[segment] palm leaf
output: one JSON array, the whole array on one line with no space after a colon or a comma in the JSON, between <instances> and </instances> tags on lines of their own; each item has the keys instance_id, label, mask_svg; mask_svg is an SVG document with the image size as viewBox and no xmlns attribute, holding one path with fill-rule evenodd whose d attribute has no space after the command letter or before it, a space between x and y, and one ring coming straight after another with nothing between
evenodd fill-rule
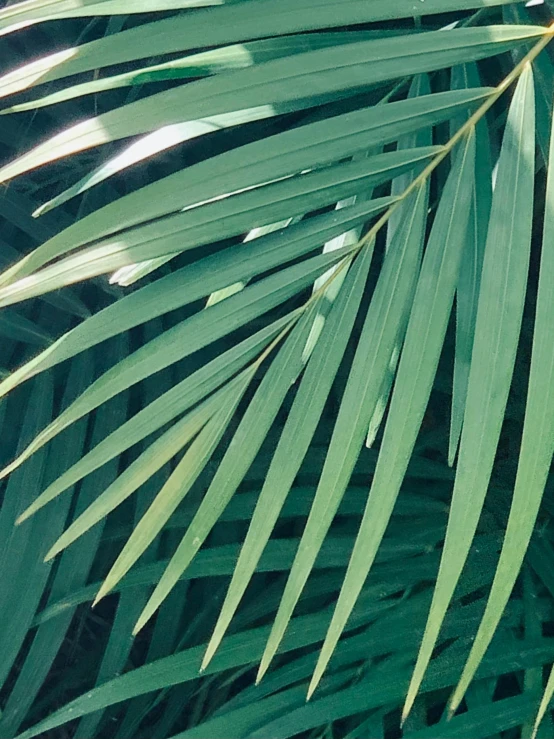
<instances>
[{"instance_id":1,"label":"palm leaf","mask_svg":"<svg viewBox=\"0 0 554 739\"><path fill-rule=\"evenodd\" d=\"M62 724L67 721L110 706L120 701L158 689L196 679L205 647L201 644L113 679L78 698L45 720L19 735L19 739L26 739ZM370 589L367 598L362 599L349 627L354 631L373 622L368 631L357 637L352 646L343 644L355 664L363 647L367 655L385 655L397 650L402 654L413 642L413 634L419 628L413 617L424 618L426 602L425 597L402 603L389 630L390 619L375 620L375 614L390 607L385 600L377 605ZM269 632L269 626L248 629L225 638L205 673L213 675L231 668L250 664L261 655ZM294 626L280 650L284 654L317 643L324 635L328 610L294 618ZM399 559L394 576L385 563L377 587L399 577L401 581L413 584L425 579L438 560L434 553L427 552L425 556L430 562L424 569L406 567L408 559ZM479 557L475 562L474 576L463 587L461 597L482 586L487 574L482 562L496 550L497 544L481 536ZM519 664L538 663L537 651L545 662L552 656L553 647L546 639L545 644L537 646L535 641L527 657L518 642L504 657L509 664L517 660L517 650L521 650ZM379 705L383 689L393 696L402 696L405 686L376 676L374 687L379 689L368 693L366 683L362 683L358 692L365 692L364 701ZM461 632L468 622L477 624L479 610L472 605L468 614L462 610L454 615L448 633L451 636ZM343 705L346 711L363 704L349 702ZM456 665L441 680L452 679ZM305 695L299 695L298 708L305 704ZM276 690L281 687L275 674ZM283 547L279 546L275 550L277 555ZM295 673L293 669L290 677L294 681ZM329 574L324 579L329 584ZM515 609L512 616L518 616Z\"/></svg>"},{"instance_id":2,"label":"palm leaf","mask_svg":"<svg viewBox=\"0 0 554 739\"><path fill-rule=\"evenodd\" d=\"M254 142L201 162L185 171L178 171L90 214L45 243L4 275L6 282L21 274L27 274L75 248L142 223L236 193L334 162L371 146L388 143L404 133L435 124L450 117L457 109L477 105L491 90L460 91L429 97L422 102L417 100L401 101L376 109L370 108L320 121L281 133L258 142Z\"/></svg>"},{"instance_id":3,"label":"palm leaf","mask_svg":"<svg viewBox=\"0 0 554 739\"><path fill-rule=\"evenodd\" d=\"M551 406L550 378L554 368L547 333L552 323L552 300L548 287L552 266L549 246L553 224L554 184L550 173L546 202L545 221L534 337L534 343L528 392L524 430L513 500L504 545L486 611L458 688L452 699L452 706L456 705L487 647L503 609L509 597L529 543L544 490L554 448L552 444L554 433L550 429L554 419L554 410ZM525 234L518 236L518 249L523 249ZM551 156L554 156L554 137L551 138Z\"/></svg>"},{"instance_id":4,"label":"palm leaf","mask_svg":"<svg viewBox=\"0 0 554 739\"><path fill-rule=\"evenodd\" d=\"M449 441L449 465L454 463L462 428L469 373L482 267L492 198L492 168L489 135L486 119L482 119L475 128L476 142L476 170L474 184L474 193L466 242L456 295L456 344L453 380L452 411ZM453 70L452 87L473 87L479 80L478 72L474 66L468 65ZM455 131L464 121L460 119L453 122L452 130Z\"/></svg>"},{"instance_id":5,"label":"palm leaf","mask_svg":"<svg viewBox=\"0 0 554 739\"><path fill-rule=\"evenodd\" d=\"M214 476L197 512L137 623L135 631L140 630L157 609L201 546L244 477L266 436L291 386L296 380L302 368L302 353L318 307L318 302L317 298L296 324L273 360L249 405L233 437L235 443L228 448Z\"/></svg>"},{"instance_id":6,"label":"palm leaf","mask_svg":"<svg viewBox=\"0 0 554 739\"><path fill-rule=\"evenodd\" d=\"M379 0L368 7L358 0L347 5L336 0L304 0L294 3L289 0L279 0L278 13L267 15L267 0L257 0L245 6L218 8L218 23L214 25L212 12L202 13L192 17L188 15L144 25L121 34L114 39L107 38L50 56L13 73L6 79L8 94L25 89L34 84L43 83L79 73L143 58L196 48L201 37L206 48L260 37L260 28L264 27L264 37L276 36L310 30L347 26L386 20L412 17L414 8L410 0L399 0L394 9L384 0ZM61 17L64 11L44 14L44 2L33 7L24 2L5 9L0 17L1 30L4 34L33 22ZM480 8L484 2L489 6L509 4L516 0L428 0L424 11L429 14ZM98 8L103 6L107 14L115 13L115 0L101 2L97 1L89 6L94 15L98 14ZM78 6L66 9L66 17L88 15L87 4L82 3ZM187 0L177 1L167 0L171 7L185 7L196 4ZM150 10L153 3L164 9L156 0L150 0ZM122 8L127 14L130 8L126 5ZM136 8L146 7L146 2Z\"/></svg>"},{"instance_id":7,"label":"palm leaf","mask_svg":"<svg viewBox=\"0 0 554 739\"><path fill-rule=\"evenodd\" d=\"M414 150L381 154L364 161L344 163L295 177L289 177L262 187L234 194L139 227L120 235L100 241L15 284L0 289L0 298L9 304L18 299L20 289L41 283L39 294L55 289L61 286L107 273L136 262L190 250L208 243L237 236L257 223L269 222L323 208L332 202L350 196L361 188L375 186L387 181L398 173L420 167L437 151L436 147L424 147ZM26 259L15 266L15 271L29 266ZM7 279L14 269L3 274Z\"/></svg>"},{"instance_id":8,"label":"palm leaf","mask_svg":"<svg viewBox=\"0 0 554 739\"><path fill-rule=\"evenodd\" d=\"M389 364L369 426L365 445L370 449L374 442L382 422L390 396L398 362L402 342L400 338L393 350ZM429 145L432 141L432 130L428 128L414 133L409 133L399 138L398 145L400 149ZM406 211L410 206L409 200L404 200L391 215L387 223L386 250L388 251ZM427 94L430 92L428 76L421 75L414 78L407 97L416 97ZM408 173L397 176L391 183L391 194L401 197L414 178L414 173ZM423 248L423 232L421 238L421 248ZM414 279L413 284L414 290L416 283Z\"/></svg>"},{"instance_id":9,"label":"palm leaf","mask_svg":"<svg viewBox=\"0 0 554 739\"><path fill-rule=\"evenodd\" d=\"M45 428L13 463L2 472L6 475L65 428L120 392L200 349L258 316L262 315L309 284L331 264L340 260L342 253L333 253L316 257L259 282L225 301L195 315L160 335L118 363L88 387L86 391L60 415L56 421Z\"/></svg>"},{"instance_id":10,"label":"palm leaf","mask_svg":"<svg viewBox=\"0 0 554 739\"><path fill-rule=\"evenodd\" d=\"M373 483L342 589L310 688L310 694L316 687L359 594L389 520L428 400L451 307L469 215L470 199L474 175L475 137L470 133L457 155L439 207L424 257L411 311L389 415Z\"/></svg>"},{"instance_id":11,"label":"palm leaf","mask_svg":"<svg viewBox=\"0 0 554 739\"><path fill-rule=\"evenodd\" d=\"M544 33L543 27L522 26L457 29L448 33L436 32L414 35L396 42L394 38L358 42L305 53L216 77L155 94L79 124L58 135L0 170L1 183L59 158L103 144L156 129L162 126L267 104L283 103L311 96L314 87L323 94L380 83L409 74L419 73L493 56L523 43L539 39Z\"/></svg>"},{"instance_id":12,"label":"palm leaf","mask_svg":"<svg viewBox=\"0 0 554 739\"><path fill-rule=\"evenodd\" d=\"M349 271L339 296L322 331L301 382L258 500L239 560L235 569L228 593L203 662L205 668L218 646L239 604L280 513L315 431L347 344L364 290L373 252L373 248L367 248L357 259Z\"/></svg>"},{"instance_id":13,"label":"palm leaf","mask_svg":"<svg viewBox=\"0 0 554 739\"><path fill-rule=\"evenodd\" d=\"M492 205L483 269L459 459L445 547L428 622L406 703L405 713L409 709L430 658L440 626L462 569L476 529L490 477L511 381L523 311L531 240L535 140L533 78L531 68L527 66L521 77L511 106L498 167L498 178Z\"/></svg>"},{"instance_id":14,"label":"palm leaf","mask_svg":"<svg viewBox=\"0 0 554 739\"><path fill-rule=\"evenodd\" d=\"M220 355L158 397L104 438L77 462L56 479L19 517L20 522L61 493L67 488L151 434L157 431L180 414L185 412L226 382L239 370L257 358L275 336L289 324L293 317L286 316ZM167 453L165 446L172 438L178 452L181 433L193 419L198 419L197 408L194 413L188 415L179 425L179 432L174 426L163 436L164 442L157 443ZM150 463L157 463L158 450L151 450L133 463L134 469L150 466L146 459L153 458ZM131 477L130 467L125 474Z\"/></svg>"},{"instance_id":15,"label":"palm leaf","mask_svg":"<svg viewBox=\"0 0 554 739\"><path fill-rule=\"evenodd\" d=\"M0 140L11 158L0 170L3 182L18 176L0 202L0 307L3 470L0 547L3 555L2 736L36 737L78 718L75 736L155 737L402 736L531 735L546 665L554 660L549 628L554 590L548 475L552 449L548 291L551 176L542 202L552 120L550 42L554 28L541 26L552 4L523 8L508 0L372 0L235 0L219 3L142 0L129 10L118 0L28 0L0 10L0 29L12 66L0 80L5 115ZM538 292L530 227L545 217ZM503 449L525 412L519 466ZM550 678L536 723L547 713L554 683ZM524 352L534 340L527 396ZM528 549L523 588L513 588ZM462 712L449 722L447 697L453 710L465 696Z\"/></svg>"},{"instance_id":16,"label":"palm leaf","mask_svg":"<svg viewBox=\"0 0 554 739\"><path fill-rule=\"evenodd\" d=\"M252 368L248 368L224 388L213 413L198 434L142 518L106 577L96 597L95 603L111 590L142 554L162 529L168 519L188 492L213 453L234 413L241 398L253 376L254 372Z\"/></svg>"},{"instance_id":17,"label":"palm leaf","mask_svg":"<svg viewBox=\"0 0 554 739\"><path fill-rule=\"evenodd\" d=\"M398 247L391 251L387 269L383 268L378 286L366 317L330 446L314 503L298 551L264 657L260 667L260 676L265 672L282 638L292 613L350 477L376 403L390 355L398 336L411 292L412 274L418 262L426 196L424 187L412 196L411 210L407 211L403 228L398 231ZM399 268L404 259L411 261L411 270Z\"/></svg>"}]
</instances>

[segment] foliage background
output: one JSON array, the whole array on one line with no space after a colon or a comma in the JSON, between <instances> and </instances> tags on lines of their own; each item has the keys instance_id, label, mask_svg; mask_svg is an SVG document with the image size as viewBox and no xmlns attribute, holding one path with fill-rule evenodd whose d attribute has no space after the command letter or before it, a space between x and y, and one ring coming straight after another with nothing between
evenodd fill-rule
<instances>
[{"instance_id":1,"label":"foliage background","mask_svg":"<svg viewBox=\"0 0 554 739\"><path fill-rule=\"evenodd\" d=\"M553 480L550 475L522 571L491 645L454 719L446 721L448 699L460 675L487 602L505 530L517 470L534 333L552 104L552 60L548 50L535 62L537 153L529 277L514 374L489 488L472 549L412 713L401 728L402 708L425 627L444 540L455 472L448 464L454 363L456 356L456 315L450 318L433 387L404 481L377 558L315 695L307 704L306 693L343 581L378 458L382 428L374 445L360 452L346 492L271 668L257 687L255 678L319 481L367 311L382 268L387 242L383 231L378 237L357 319L315 433L268 544L225 637L203 675L199 671L260 492L298 390L293 384L236 492L196 556L153 619L133 638L133 627L194 516L269 363L256 373L214 452L178 508L135 565L93 610L90 604L133 529L177 464L173 458L109 515L46 565L42 559L66 527L144 451L153 437L122 452L16 528L13 523L38 494L108 434L166 390L309 298L311 283L269 312L264 312L137 385L133 385L61 433L3 481L0 515L0 701L0 736L89 737L349 737L529 737L553 656ZM316 120L377 103L394 83L303 109L295 109L192 139L138 163L36 219L35 209L117 154L128 142L109 143L22 175L4 186L0 200L0 257L6 267L78 219L143 186L226 151ZM203 298L123 332L13 389L0 406L1 433L0 464L6 465L95 378L135 350L205 308ZM24 293L0 312L0 367L6 376L86 317L200 258L189 249L129 287L109 282L103 275L23 302ZM153 85L139 83L0 118L1 161L10 162L41 140L72 123L148 96ZM51 20L0 38L1 66L6 70L47 53L109 36L172 13L146 13ZM335 28L338 32L391 31L409 36L470 18L480 5L457 12ZM553 12L548 3L532 8L509 3L480 10L473 24L549 23ZM518 49L481 61L478 67L482 85L496 86L520 58ZM486 115L492 163L498 160L512 89ZM428 236L451 168L446 160L432 176L426 232ZM441 69L414 81L437 93L451 89L451 71ZM221 253L246 237L248 231L203 245L201 256ZM433 128L433 144L446 144L452 131L446 119ZM547 711L537 736L554 737L552 717ZM183 79L155 79L156 92L183 84ZM413 80L408 77L394 91L394 99L404 99ZM134 61L91 78L141 67ZM193 68L192 81L220 70ZM425 129L411 145L427 144ZM89 82L92 75L85 73L71 82ZM16 101L34 100L33 93L22 93ZM64 89L56 82L39 92ZM387 183L374 192L386 197Z\"/></svg>"}]
</instances>

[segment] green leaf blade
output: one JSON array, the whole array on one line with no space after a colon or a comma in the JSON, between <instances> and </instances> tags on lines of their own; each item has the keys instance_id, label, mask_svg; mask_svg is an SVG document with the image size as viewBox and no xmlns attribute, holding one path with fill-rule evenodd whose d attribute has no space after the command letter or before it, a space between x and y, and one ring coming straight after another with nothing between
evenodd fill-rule
<instances>
[{"instance_id":1,"label":"green leaf blade","mask_svg":"<svg viewBox=\"0 0 554 739\"><path fill-rule=\"evenodd\" d=\"M550 336L554 318L554 296L551 288L554 271L554 257L552 247L554 236L554 141L554 135L551 139L550 158L550 168L547 186L545 218L532 355L523 436L512 503L503 547L485 612L461 678L452 699L453 708L458 703L484 654L491 640L519 573L533 530L542 497L554 450L554 399L552 389L554 378L554 352Z\"/></svg>"},{"instance_id":2,"label":"green leaf blade","mask_svg":"<svg viewBox=\"0 0 554 739\"><path fill-rule=\"evenodd\" d=\"M203 427L140 521L107 575L95 599L95 604L115 586L143 553L159 533L171 515L192 486L213 453L234 413L239 402L254 374L254 368L248 368L224 388L212 416Z\"/></svg>"},{"instance_id":3,"label":"green leaf blade","mask_svg":"<svg viewBox=\"0 0 554 739\"><path fill-rule=\"evenodd\" d=\"M347 5L336 0L304 0L296 3L291 0L279 0L279 11L268 15L265 0L249 1L248 7L237 5L191 15L185 14L132 29L118 35L122 39L102 39L46 57L5 76L11 92L27 89L31 86L104 67L139 59L197 48L199 37L207 48L235 42L259 38L262 25L266 37L330 28L364 24L379 21L414 17L413 0L398 0L394 8L385 0L375 0L369 5L361 0L355 0ZM100 14L103 7L110 14L109 8L119 7L120 12L127 13L139 8L152 8L154 1L160 9L199 6L203 0L183 0L179 2L148 0L130 6L123 0L104 1L91 4L82 3L66 12L65 17L82 17L88 15L87 9ZM0 36L30 24L54 18L64 18L63 13L45 14L39 4L32 10L29 18L26 3L21 3L0 10ZM426 0L425 13L432 14L469 10L480 7L510 4L516 0Z\"/></svg>"},{"instance_id":4,"label":"green leaf blade","mask_svg":"<svg viewBox=\"0 0 554 739\"><path fill-rule=\"evenodd\" d=\"M117 507L147 481L162 467L195 438L209 421L214 412L214 402L207 402L189 414L153 443L104 491L94 501L80 516L76 518L51 547L46 556L46 561L50 560L80 537ZM38 498L34 505L25 511L25 517L32 516L40 504L41 507L47 503L55 490L49 493L48 488L43 495Z\"/></svg>"},{"instance_id":5,"label":"green leaf blade","mask_svg":"<svg viewBox=\"0 0 554 739\"><path fill-rule=\"evenodd\" d=\"M265 672L282 639L292 614L348 482L363 444L368 424L376 404L391 353L398 335L411 291L412 277L419 259L426 204L426 188L422 187L412 195L412 208L407 212L403 227L398 232L398 243L382 270L377 288L368 311L344 395L314 502L297 553L258 673L258 681Z\"/></svg>"},{"instance_id":6,"label":"green leaf blade","mask_svg":"<svg viewBox=\"0 0 554 739\"><path fill-rule=\"evenodd\" d=\"M175 254L241 234L257 226L313 211L387 181L399 173L422 168L428 160L440 151L440 147L421 147L417 149L380 154L363 161L349 162L271 181L262 186L214 197L209 203L196 203L194 207L106 238L82 249L47 267L12 284L12 278L23 275L42 266L46 256L49 261L55 256L60 256L68 249L55 248L56 239L47 242L4 273L0 278L0 305L8 305L18 301L23 295L29 297L150 259Z\"/></svg>"},{"instance_id":7,"label":"green leaf blade","mask_svg":"<svg viewBox=\"0 0 554 739\"><path fill-rule=\"evenodd\" d=\"M458 465L446 538L436 587L426 628L405 706L406 715L416 694L434 647L439 630L464 564L473 539L487 490L512 377L524 303L530 247L534 182L534 103L532 70L527 66L518 84L511 107L498 167L498 177L491 214L483 269L472 359Z\"/></svg>"},{"instance_id":8,"label":"green leaf blade","mask_svg":"<svg viewBox=\"0 0 554 739\"><path fill-rule=\"evenodd\" d=\"M491 93L489 88L440 93L421 100L401 101L342 115L287 131L208 159L148 185L88 215L50 239L31 254L0 276L0 283L6 284L18 276L29 274L50 261L76 248L131 227L227 195L336 161L372 146L389 142L406 132L444 120L467 107L471 108Z\"/></svg>"},{"instance_id":9,"label":"green leaf blade","mask_svg":"<svg viewBox=\"0 0 554 739\"><path fill-rule=\"evenodd\" d=\"M150 341L118 363L99 378L51 424L44 429L18 458L2 471L2 475L7 475L64 429L122 391L198 350L285 301L313 281L331 265L342 258L343 253L335 252L331 254L316 257L284 270L261 281L228 299L194 315Z\"/></svg>"},{"instance_id":10,"label":"green leaf blade","mask_svg":"<svg viewBox=\"0 0 554 739\"><path fill-rule=\"evenodd\" d=\"M269 469L231 582L215 628L202 663L203 670L212 658L226 631L254 572L311 441L349 338L364 290L373 250L365 249L350 268L342 289L332 309L301 382Z\"/></svg>"},{"instance_id":11,"label":"green leaf blade","mask_svg":"<svg viewBox=\"0 0 554 739\"><path fill-rule=\"evenodd\" d=\"M341 591L309 689L309 696L313 693L323 674L362 588L386 529L413 449L429 397L451 308L470 207L470 197L474 174L475 140L471 133L462 143L443 193L425 254L414 299L389 414L372 486Z\"/></svg>"},{"instance_id":12,"label":"green leaf blade","mask_svg":"<svg viewBox=\"0 0 554 739\"><path fill-rule=\"evenodd\" d=\"M228 284L229 280L245 280L307 254L328 237L332 238L344 228L353 227L369 219L393 203L394 198L384 197L352 207L339 214L324 214L290 227L287 231L260 239L255 245L232 247L213 256L204 258L157 280L129 294L90 317L65 334L44 351L10 374L8 378L0 383L0 397L6 395L19 385L34 376L116 335L178 308L185 306Z\"/></svg>"},{"instance_id":13,"label":"green leaf blade","mask_svg":"<svg viewBox=\"0 0 554 739\"><path fill-rule=\"evenodd\" d=\"M343 45L301 54L160 92L77 124L0 169L0 183L57 159L113 141L155 130L161 127L262 105L283 104L311 96L315 88L322 94L335 93L381 83L407 75L426 72L493 56L543 36L543 27L523 26L490 26L486 28L456 29L448 32L436 31L396 39L380 39Z\"/></svg>"},{"instance_id":14,"label":"green leaf blade","mask_svg":"<svg viewBox=\"0 0 554 739\"><path fill-rule=\"evenodd\" d=\"M467 240L462 262L456 296L456 337L451 420L449 440L448 461L452 467L457 452L463 421L477 310L481 275L492 197L492 169L489 134L486 118L482 118L475 127L476 143L476 169L472 207L467 232ZM467 65L452 71L452 87L471 87L479 82L479 74L475 65ZM454 124L462 125L465 119L461 117L453 121L452 133L455 129Z\"/></svg>"},{"instance_id":15,"label":"green leaf blade","mask_svg":"<svg viewBox=\"0 0 554 739\"><path fill-rule=\"evenodd\" d=\"M213 478L200 506L137 623L135 632L139 631L151 617L174 586L203 543L243 479L266 436L291 386L302 369L302 353L318 304L317 298L306 307L304 312L276 355L249 405Z\"/></svg>"}]
</instances>

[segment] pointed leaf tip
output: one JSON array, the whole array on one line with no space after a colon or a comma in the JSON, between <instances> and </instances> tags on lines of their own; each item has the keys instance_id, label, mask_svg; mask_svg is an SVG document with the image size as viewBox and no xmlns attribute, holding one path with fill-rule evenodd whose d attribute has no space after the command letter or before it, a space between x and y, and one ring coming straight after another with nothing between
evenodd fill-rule
<instances>
[{"instance_id":1,"label":"pointed leaf tip","mask_svg":"<svg viewBox=\"0 0 554 739\"><path fill-rule=\"evenodd\" d=\"M492 472L513 374L525 301L532 230L535 148L535 133L533 81L531 68L528 64L523 71L511 102L499 160L496 186L493 198L482 275L458 464L446 536L437 580L422 642L408 692L407 705L411 706L420 687L468 556L482 512ZM456 710L483 655L483 642L476 639L458 685L451 700L450 709Z\"/></svg>"},{"instance_id":2,"label":"pointed leaf tip","mask_svg":"<svg viewBox=\"0 0 554 739\"><path fill-rule=\"evenodd\" d=\"M474 136L470 133L461 145L446 184L428 242L416 289L387 422L372 484L345 577L315 670L314 679L319 682L351 615L377 554L394 508L427 406L440 356L451 310L469 212L471 186L474 174ZM388 362L394 343L390 344L386 356ZM381 387L381 378L377 378L376 389Z\"/></svg>"}]
</instances>

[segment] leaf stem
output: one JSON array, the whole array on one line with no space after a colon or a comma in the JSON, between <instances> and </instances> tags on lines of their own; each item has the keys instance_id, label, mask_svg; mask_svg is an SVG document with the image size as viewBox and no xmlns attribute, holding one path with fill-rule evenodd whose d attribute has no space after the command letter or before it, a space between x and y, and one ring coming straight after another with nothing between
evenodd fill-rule
<instances>
[{"instance_id":1,"label":"leaf stem","mask_svg":"<svg viewBox=\"0 0 554 739\"><path fill-rule=\"evenodd\" d=\"M311 296L301 308L291 314L291 320L254 362L259 366L289 332L304 312L326 291L330 284L352 261L360 250L374 239L380 230L388 221L392 215L407 197L419 187L423 185L427 179L459 142L481 119L502 95L519 77L525 68L529 64L543 51L554 36L554 21L545 30L544 35L498 85L490 95L482 104L452 136L442 149L387 209L364 236L355 244L348 248L348 254L337 266L318 290L313 292ZM405 84L405 79L399 82L385 98L385 100Z\"/></svg>"},{"instance_id":2,"label":"leaf stem","mask_svg":"<svg viewBox=\"0 0 554 739\"><path fill-rule=\"evenodd\" d=\"M545 48L554 36L554 21L545 30L544 35L499 84L491 94L482 104L453 135L443 148L408 186L398 198L376 222L364 237L355 245L359 249L366 245L388 221L391 216L404 200L425 181L439 165L450 153L456 145L482 118L509 87L519 78L526 66L532 62Z\"/></svg>"}]
</instances>

